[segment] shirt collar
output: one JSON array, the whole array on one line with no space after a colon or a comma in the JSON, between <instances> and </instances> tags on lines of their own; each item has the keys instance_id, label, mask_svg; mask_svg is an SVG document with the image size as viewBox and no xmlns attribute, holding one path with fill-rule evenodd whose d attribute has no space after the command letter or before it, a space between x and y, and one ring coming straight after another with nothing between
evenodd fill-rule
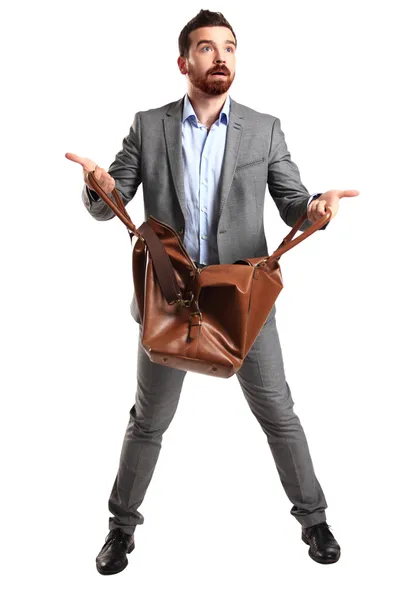
<instances>
[{"instance_id":1,"label":"shirt collar","mask_svg":"<svg viewBox=\"0 0 400 600\"><path fill-rule=\"evenodd\" d=\"M198 120L188 96L187 92L184 97L184 102L182 116L182 123L184 123L186 119L190 117L194 123L199 124ZM216 123L219 126L221 122L228 125L229 121L230 105L230 97L228 94L226 100L221 110L220 115Z\"/></svg>"}]
</instances>

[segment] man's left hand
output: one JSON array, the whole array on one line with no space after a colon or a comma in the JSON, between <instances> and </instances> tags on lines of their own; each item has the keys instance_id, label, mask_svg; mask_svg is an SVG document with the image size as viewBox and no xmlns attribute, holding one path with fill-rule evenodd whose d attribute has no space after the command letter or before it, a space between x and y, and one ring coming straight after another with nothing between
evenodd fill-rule
<instances>
[{"instance_id":1,"label":"man's left hand","mask_svg":"<svg viewBox=\"0 0 400 600\"><path fill-rule=\"evenodd\" d=\"M315 222L321 218L326 212L326 208L330 209L332 213L332 218L337 214L339 205L339 200L344 197L353 197L359 195L359 190L331 190L324 193L317 199L310 202L307 211L307 217L311 222Z\"/></svg>"}]
</instances>

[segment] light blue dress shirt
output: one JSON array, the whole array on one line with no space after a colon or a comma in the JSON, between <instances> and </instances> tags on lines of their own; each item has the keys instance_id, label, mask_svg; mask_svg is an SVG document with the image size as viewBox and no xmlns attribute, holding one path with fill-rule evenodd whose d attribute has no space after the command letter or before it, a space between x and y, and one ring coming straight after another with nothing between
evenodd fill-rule
<instances>
[{"instance_id":1,"label":"light blue dress shirt","mask_svg":"<svg viewBox=\"0 0 400 600\"><path fill-rule=\"evenodd\" d=\"M208 133L207 127L200 123L195 113L187 94L185 94L182 116L182 153L183 161L186 211L184 244L193 260L202 264L219 264L217 241L218 211L217 198L230 110L230 99L228 95L217 120L212 125Z\"/></svg>"},{"instance_id":2,"label":"light blue dress shirt","mask_svg":"<svg viewBox=\"0 0 400 600\"><path fill-rule=\"evenodd\" d=\"M207 133L207 127L200 123L195 113L187 94L184 98L184 103L182 115L182 149L184 176L186 215L184 245L192 259L199 264L219 264L217 240L218 212L218 191L230 112L230 96L228 95L218 118ZM312 201L315 194L310 197L308 204Z\"/></svg>"}]
</instances>

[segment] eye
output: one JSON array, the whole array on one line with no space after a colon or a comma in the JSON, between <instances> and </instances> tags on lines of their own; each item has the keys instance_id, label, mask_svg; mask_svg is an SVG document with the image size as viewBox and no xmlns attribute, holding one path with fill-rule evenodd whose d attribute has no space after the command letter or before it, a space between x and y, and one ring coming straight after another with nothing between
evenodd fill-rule
<instances>
[{"instance_id":1,"label":"eye","mask_svg":"<svg viewBox=\"0 0 400 600\"><path fill-rule=\"evenodd\" d=\"M201 49L201 51L203 51L207 49L207 48L211 48L211 46L203 46ZM233 48L230 46L229 45L226 49L230 51L231 53L233 52Z\"/></svg>"}]
</instances>

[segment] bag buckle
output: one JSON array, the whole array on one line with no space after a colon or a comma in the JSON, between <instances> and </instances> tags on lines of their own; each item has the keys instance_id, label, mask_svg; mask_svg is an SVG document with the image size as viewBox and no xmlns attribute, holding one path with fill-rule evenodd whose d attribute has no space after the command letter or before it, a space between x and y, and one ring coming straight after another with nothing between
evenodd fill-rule
<instances>
[{"instance_id":1,"label":"bag buckle","mask_svg":"<svg viewBox=\"0 0 400 600\"><path fill-rule=\"evenodd\" d=\"M199 311L195 311L190 314L189 323L189 329L188 334L189 338L195 339L199 337L200 333L200 327L202 323L202 313ZM192 323L192 318L197 315L198 315L198 323ZM198 329L194 331L194 336L192 333L192 327L196 327L197 325Z\"/></svg>"},{"instance_id":2,"label":"bag buckle","mask_svg":"<svg viewBox=\"0 0 400 600\"><path fill-rule=\"evenodd\" d=\"M184 306L187 307L193 302L194 296L193 291L190 291L191 297L188 299L183 299L180 294L179 297L175 300L174 300L170 303L169 304L171 305L176 304L180 307Z\"/></svg>"},{"instance_id":3,"label":"bag buckle","mask_svg":"<svg viewBox=\"0 0 400 600\"><path fill-rule=\"evenodd\" d=\"M190 314L190 325L192 325L192 319L194 315L199 315L199 323L193 324L196 325L201 325L202 321L202 315L201 311L195 311Z\"/></svg>"}]
</instances>

